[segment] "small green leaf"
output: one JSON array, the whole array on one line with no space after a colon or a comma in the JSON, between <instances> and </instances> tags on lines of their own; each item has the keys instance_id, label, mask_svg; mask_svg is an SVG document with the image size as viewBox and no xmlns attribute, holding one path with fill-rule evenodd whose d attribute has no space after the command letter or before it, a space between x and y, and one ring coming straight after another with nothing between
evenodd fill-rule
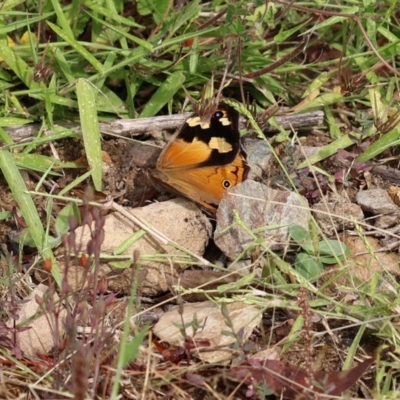
<instances>
[{"instance_id":1,"label":"small green leaf","mask_svg":"<svg viewBox=\"0 0 400 400\"><path fill-rule=\"evenodd\" d=\"M74 37L72 30L71 21L67 19L66 15L64 13L65 9L62 5L60 1L56 0L51 0L51 3L55 12L57 16L58 21L57 21L60 27L60 29L57 25L56 27L61 30L65 36L72 38ZM49 21L46 22L49 23Z\"/></svg>"},{"instance_id":2,"label":"small green leaf","mask_svg":"<svg viewBox=\"0 0 400 400\"><path fill-rule=\"evenodd\" d=\"M200 36L205 36L209 35L216 34L215 32L219 30L219 27L209 27L202 30L191 32L171 38L160 43L159 45L155 46L154 51L158 51L162 49L166 48L175 44L180 44L184 41L189 38L192 38Z\"/></svg>"},{"instance_id":3,"label":"small green leaf","mask_svg":"<svg viewBox=\"0 0 400 400\"><path fill-rule=\"evenodd\" d=\"M254 270L253 272L245 275L243 277L236 281L231 283L220 285L217 288L218 292L222 293L225 292L232 290L236 290L241 287L245 287L249 286L252 282L254 278L255 274Z\"/></svg>"},{"instance_id":4,"label":"small green leaf","mask_svg":"<svg viewBox=\"0 0 400 400\"><path fill-rule=\"evenodd\" d=\"M341 138L342 134L340 126L337 122L332 111L333 111L331 107L324 107L325 117L327 123L329 127L330 135L332 139L336 139Z\"/></svg>"},{"instance_id":5,"label":"small green leaf","mask_svg":"<svg viewBox=\"0 0 400 400\"><path fill-rule=\"evenodd\" d=\"M33 75L33 69L30 67L28 65L22 57L18 56L16 52L5 43L3 44L0 40L0 53L1 57L7 65L18 77L26 86L32 89L40 90L40 85L32 79Z\"/></svg>"},{"instance_id":6,"label":"small green leaf","mask_svg":"<svg viewBox=\"0 0 400 400\"><path fill-rule=\"evenodd\" d=\"M101 6L100 3L93 2L89 2L85 4L86 8L93 10L97 14L101 16L106 17L106 20L103 19L102 22L107 22L108 20L112 22L112 24L117 25L117 24L123 26L144 29L145 27L135 22L133 18L127 18L116 13L115 14L111 13L109 9Z\"/></svg>"},{"instance_id":7,"label":"small green leaf","mask_svg":"<svg viewBox=\"0 0 400 400\"><path fill-rule=\"evenodd\" d=\"M5 143L7 145L11 145L13 144L13 140L9 134L3 129L1 127L1 123L0 126L0 141L2 141L4 142L3 147Z\"/></svg>"},{"instance_id":8,"label":"small green leaf","mask_svg":"<svg viewBox=\"0 0 400 400\"><path fill-rule=\"evenodd\" d=\"M199 0L193 0L189 2L177 13L170 29L170 32L176 32L179 28L185 24L189 24L190 20L195 19L200 12L202 8Z\"/></svg>"},{"instance_id":9,"label":"small green leaf","mask_svg":"<svg viewBox=\"0 0 400 400\"><path fill-rule=\"evenodd\" d=\"M195 37L193 41L193 43L191 47L191 53L189 61L189 66L190 74L195 74L197 71L198 63L199 59L198 44L198 37Z\"/></svg>"},{"instance_id":10,"label":"small green leaf","mask_svg":"<svg viewBox=\"0 0 400 400\"><path fill-rule=\"evenodd\" d=\"M342 16L333 16L316 25L311 26L313 28L308 31L306 31L306 35L308 33L313 33L318 30L332 26L332 25L341 24L341 22L345 21L349 18ZM341 6L341 12L349 14L358 14L360 10L359 7L353 6L355 7L347 7L343 6L342 8Z\"/></svg>"},{"instance_id":11,"label":"small green leaf","mask_svg":"<svg viewBox=\"0 0 400 400\"><path fill-rule=\"evenodd\" d=\"M290 340L284 341L287 342L283 344L282 351L285 352L288 350L293 343L294 339L297 338L301 331L304 325L304 317L301 315L299 315L294 322L287 337Z\"/></svg>"},{"instance_id":12,"label":"small green leaf","mask_svg":"<svg viewBox=\"0 0 400 400\"><path fill-rule=\"evenodd\" d=\"M17 235L13 237L13 241L23 246L35 247L36 245L31 233L28 228L25 228ZM55 237L48 235L47 238L47 246L51 249L58 247L61 243L61 237Z\"/></svg>"},{"instance_id":13,"label":"small green leaf","mask_svg":"<svg viewBox=\"0 0 400 400\"><path fill-rule=\"evenodd\" d=\"M79 210L77 206L78 205L72 202L68 204L58 212L55 223L55 228L58 235L60 236L65 233L67 233L70 227L69 222L69 218L73 215L78 222L80 221L80 215Z\"/></svg>"},{"instance_id":14,"label":"small green leaf","mask_svg":"<svg viewBox=\"0 0 400 400\"><path fill-rule=\"evenodd\" d=\"M313 253L315 250L313 244L312 239L309 233L304 227L297 225L293 225L289 226L289 232L293 240L308 253Z\"/></svg>"},{"instance_id":15,"label":"small green leaf","mask_svg":"<svg viewBox=\"0 0 400 400\"><path fill-rule=\"evenodd\" d=\"M323 266L319 259L314 256L310 255L306 253L299 253L296 258L295 263L295 268L298 273L306 279L311 282L317 280L323 270Z\"/></svg>"},{"instance_id":16,"label":"small green leaf","mask_svg":"<svg viewBox=\"0 0 400 400\"><path fill-rule=\"evenodd\" d=\"M136 36L131 34L128 32L128 28L126 27L122 29L115 26L115 23L107 23L107 21L99 19L95 15L89 14L93 19L98 21L102 25L103 29L107 27L113 31L120 36L130 40L134 43L140 46L149 51L151 51L153 47L151 43L144 40Z\"/></svg>"},{"instance_id":17,"label":"small green leaf","mask_svg":"<svg viewBox=\"0 0 400 400\"><path fill-rule=\"evenodd\" d=\"M319 242L319 248L320 254L329 255L349 255L349 248L342 242L338 240L323 240Z\"/></svg>"},{"instance_id":18,"label":"small green leaf","mask_svg":"<svg viewBox=\"0 0 400 400\"><path fill-rule=\"evenodd\" d=\"M345 258L349 257L351 252L348 246L341 242L337 240L323 240L319 243L319 247L320 261L324 264L335 264L339 261L343 261Z\"/></svg>"}]
</instances>

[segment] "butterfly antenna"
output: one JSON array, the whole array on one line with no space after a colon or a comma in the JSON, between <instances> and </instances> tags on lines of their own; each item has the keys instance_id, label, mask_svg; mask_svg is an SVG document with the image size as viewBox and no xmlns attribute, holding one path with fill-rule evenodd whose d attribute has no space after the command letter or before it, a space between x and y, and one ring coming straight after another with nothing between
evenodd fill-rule
<instances>
[{"instance_id":1,"label":"butterfly antenna","mask_svg":"<svg viewBox=\"0 0 400 400\"><path fill-rule=\"evenodd\" d=\"M200 101L192 103L193 104L193 108L196 113L200 117L202 121L208 121L211 117L214 112L218 109L218 105L219 103L218 99L214 94L214 78L213 74L210 80L204 87L202 92Z\"/></svg>"}]
</instances>

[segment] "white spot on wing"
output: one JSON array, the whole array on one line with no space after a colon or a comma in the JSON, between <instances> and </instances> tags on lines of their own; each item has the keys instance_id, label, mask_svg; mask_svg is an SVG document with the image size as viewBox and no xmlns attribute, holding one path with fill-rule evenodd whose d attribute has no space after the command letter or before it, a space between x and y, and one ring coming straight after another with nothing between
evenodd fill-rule
<instances>
[{"instance_id":1,"label":"white spot on wing","mask_svg":"<svg viewBox=\"0 0 400 400\"><path fill-rule=\"evenodd\" d=\"M194 117L187 119L186 123L191 127L196 127L194 126L200 125L202 129L209 129L210 127L210 121L202 121L200 117L196 116L198 117Z\"/></svg>"},{"instance_id":2,"label":"white spot on wing","mask_svg":"<svg viewBox=\"0 0 400 400\"><path fill-rule=\"evenodd\" d=\"M231 151L232 151L232 145L225 140L224 138L220 137L212 137L209 143L209 147L212 149L214 149L218 150L219 153L227 153Z\"/></svg>"},{"instance_id":3,"label":"white spot on wing","mask_svg":"<svg viewBox=\"0 0 400 400\"><path fill-rule=\"evenodd\" d=\"M220 118L219 121L223 126L226 126L231 125L231 122L228 117L222 117L224 118Z\"/></svg>"}]
</instances>

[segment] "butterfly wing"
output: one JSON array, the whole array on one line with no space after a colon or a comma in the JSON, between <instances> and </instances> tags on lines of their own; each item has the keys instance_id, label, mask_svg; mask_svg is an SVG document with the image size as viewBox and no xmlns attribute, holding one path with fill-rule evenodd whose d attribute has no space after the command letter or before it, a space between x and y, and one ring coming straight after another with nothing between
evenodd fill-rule
<instances>
[{"instance_id":1,"label":"butterfly wing","mask_svg":"<svg viewBox=\"0 0 400 400\"><path fill-rule=\"evenodd\" d=\"M175 193L180 194L194 201L203 207L215 213L216 208L227 189L243 181L246 177L248 168L242 156L239 153L233 163L225 166L187 169L184 172L180 171L169 171L168 174L162 174L157 171L153 176L156 180L160 181L162 185L167 186L169 190Z\"/></svg>"},{"instance_id":2,"label":"butterfly wing","mask_svg":"<svg viewBox=\"0 0 400 400\"><path fill-rule=\"evenodd\" d=\"M231 163L235 160L240 148L240 136L238 126L239 115L233 108L223 103L221 103L213 114L203 118L197 115L192 115L172 137L161 153L158 159L156 168L159 170L165 170L182 169L226 165Z\"/></svg>"},{"instance_id":3,"label":"butterfly wing","mask_svg":"<svg viewBox=\"0 0 400 400\"><path fill-rule=\"evenodd\" d=\"M206 209L214 213L223 195L227 189L244 180L248 169L243 157L240 152L240 136L238 127L239 115L233 108L221 102L213 111L192 115L172 137L161 153L157 161L156 169L152 173L152 178L167 187L169 191L182 195L196 202Z\"/></svg>"}]
</instances>

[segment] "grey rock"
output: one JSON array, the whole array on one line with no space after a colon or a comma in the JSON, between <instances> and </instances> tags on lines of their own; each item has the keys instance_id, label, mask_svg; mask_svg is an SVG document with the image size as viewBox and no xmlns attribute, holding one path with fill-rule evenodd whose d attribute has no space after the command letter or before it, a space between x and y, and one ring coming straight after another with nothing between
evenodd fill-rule
<instances>
[{"instance_id":1,"label":"grey rock","mask_svg":"<svg viewBox=\"0 0 400 400\"><path fill-rule=\"evenodd\" d=\"M388 229L393 227L397 224L398 220L398 215L384 215L376 218L374 224L375 227L381 229Z\"/></svg>"},{"instance_id":2,"label":"grey rock","mask_svg":"<svg viewBox=\"0 0 400 400\"><path fill-rule=\"evenodd\" d=\"M356 196L357 203L359 204L364 211L368 211L375 215L399 214L400 210L398 206L392 201L386 190L380 189L368 189L370 190L359 191Z\"/></svg>"},{"instance_id":3,"label":"grey rock","mask_svg":"<svg viewBox=\"0 0 400 400\"><path fill-rule=\"evenodd\" d=\"M308 230L308 224L310 216L307 203L305 199L293 192L276 190L254 181L248 180L229 190L223 197L217 212L217 224L214 239L215 243L229 259L234 259L256 241L255 237L261 237L266 245L273 250L281 250L287 246L289 238L288 227L293 224L299 225ZM246 229L235 222L234 210L235 210ZM250 232L256 231L254 237Z\"/></svg>"},{"instance_id":4,"label":"grey rock","mask_svg":"<svg viewBox=\"0 0 400 400\"><path fill-rule=\"evenodd\" d=\"M358 221L363 221L364 215L360 206L356 204L347 202L330 202L328 203L322 203L314 204L312 208L313 209L315 218L321 228L326 235L331 236L336 232L348 229L354 229L354 224L353 220Z\"/></svg>"},{"instance_id":5,"label":"grey rock","mask_svg":"<svg viewBox=\"0 0 400 400\"><path fill-rule=\"evenodd\" d=\"M256 179L260 179L269 168L274 158L270 149L267 143L263 140L259 139L248 138L243 141L244 148L247 155L246 159L248 164L250 168L248 175L248 179L252 180Z\"/></svg>"}]
</instances>

